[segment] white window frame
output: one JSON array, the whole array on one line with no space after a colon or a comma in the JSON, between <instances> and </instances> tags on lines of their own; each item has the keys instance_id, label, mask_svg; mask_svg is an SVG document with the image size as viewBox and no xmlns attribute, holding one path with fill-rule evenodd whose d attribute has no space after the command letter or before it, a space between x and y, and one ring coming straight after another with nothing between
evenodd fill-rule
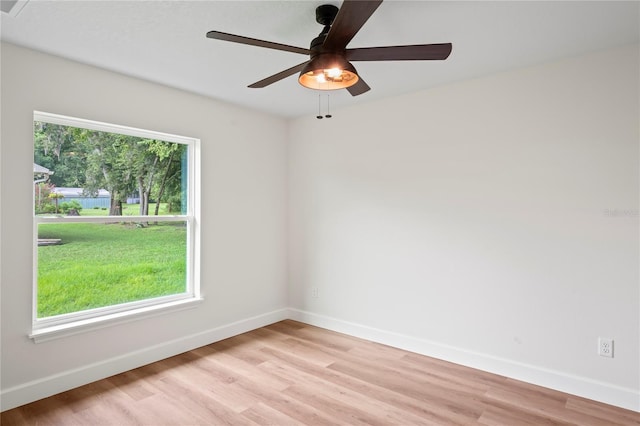
<instances>
[{"instance_id":1,"label":"white window frame","mask_svg":"<svg viewBox=\"0 0 640 426\"><path fill-rule=\"evenodd\" d=\"M82 216L50 217L36 216L33 207L33 271L32 330L29 336L37 343L43 341L131 320L194 307L202 301L200 290L200 145L199 139L66 116L38 111L34 111L33 121L42 122L99 131L183 144L188 146L187 175L187 205L186 214L162 216L127 216L126 221L149 221L150 217L165 222L187 222L187 248L186 293L164 296L43 318L38 318L37 308L38 298L38 225L45 223L104 223L113 221L113 216Z\"/></svg>"}]
</instances>

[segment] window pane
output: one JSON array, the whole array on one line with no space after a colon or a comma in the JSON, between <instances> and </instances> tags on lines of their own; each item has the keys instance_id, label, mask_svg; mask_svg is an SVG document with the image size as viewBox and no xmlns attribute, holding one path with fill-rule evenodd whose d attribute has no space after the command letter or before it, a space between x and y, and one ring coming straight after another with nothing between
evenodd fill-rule
<instances>
[{"instance_id":1,"label":"window pane","mask_svg":"<svg viewBox=\"0 0 640 426\"><path fill-rule=\"evenodd\" d=\"M188 145L179 143L69 126L34 120L34 208L37 215L93 216L172 215L187 214L187 171Z\"/></svg>"},{"instance_id":2,"label":"window pane","mask_svg":"<svg viewBox=\"0 0 640 426\"><path fill-rule=\"evenodd\" d=\"M187 263L187 221L171 222L154 222L149 224L137 223L90 223L38 224L38 237L37 317L41 318L163 296L183 293L187 291L186 267Z\"/></svg>"}]
</instances>

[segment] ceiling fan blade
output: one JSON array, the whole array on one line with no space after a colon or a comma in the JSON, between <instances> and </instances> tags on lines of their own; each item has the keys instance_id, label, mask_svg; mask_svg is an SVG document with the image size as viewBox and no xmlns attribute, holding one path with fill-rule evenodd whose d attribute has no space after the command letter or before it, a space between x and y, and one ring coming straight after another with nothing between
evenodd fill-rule
<instances>
[{"instance_id":1,"label":"ceiling fan blade","mask_svg":"<svg viewBox=\"0 0 640 426\"><path fill-rule=\"evenodd\" d=\"M357 82L353 85L349 87L346 88L352 96L357 96L366 92L370 90L370 88L366 82L359 76L358 75L359 78Z\"/></svg>"},{"instance_id":2,"label":"ceiling fan blade","mask_svg":"<svg viewBox=\"0 0 640 426\"><path fill-rule=\"evenodd\" d=\"M208 38L232 42L248 45L267 48L284 51L309 55L311 50L303 48L266 41L237 35L235 35L217 31L210 31L205 35Z\"/></svg>"},{"instance_id":3,"label":"ceiling fan blade","mask_svg":"<svg viewBox=\"0 0 640 426\"><path fill-rule=\"evenodd\" d=\"M248 86L250 88L262 88L281 80L294 74L301 71L304 67L309 61L306 61L302 63L261 80Z\"/></svg>"},{"instance_id":4,"label":"ceiling fan blade","mask_svg":"<svg viewBox=\"0 0 640 426\"><path fill-rule=\"evenodd\" d=\"M444 60L449 56L452 50L452 43L444 43L442 44L408 45L404 46L373 47L369 48L361 48L347 49L346 54L347 61L390 61L413 60Z\"/></svg>"},{"instance_id":5,"label":"ceiling fan blade","mask_svg":"<svg viewBox=\"0 0 640 426\"><path fill-rule=\"evenodd\" d=\"M328 50L343 50L361 28L380 5L383 0L344 0L333 22L330 30L322 47Z\"/></svg>"}]
</instances>

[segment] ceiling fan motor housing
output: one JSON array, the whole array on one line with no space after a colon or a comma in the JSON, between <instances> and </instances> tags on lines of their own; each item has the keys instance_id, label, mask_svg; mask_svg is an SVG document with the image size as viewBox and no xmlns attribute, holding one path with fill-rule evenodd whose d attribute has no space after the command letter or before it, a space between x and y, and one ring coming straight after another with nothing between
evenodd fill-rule
<instances>
[{"instance_id":1,"label":"ceiling fan motor housing","mask_svg":"<svg viewBox=\"0 0 640 426\"><path fill-rule=\"evenodd\" d=\"M311 51L311 58L312 58L319 53L323 53L322 47L327 36L331 28L331 26L339 10L336 6L327 4L316 7L316 21L324 27L319 35L311 41L309 50Z\"/></svg>"},{"instance_id":2,"label":"ceiling fan motor housing","mask_svg":"<svg viewBox=\"0 0 640 426\"><path fill-rule=\"evenodd\" d=\"M330 26L333 22L338 12L339 8L333 5L328 4L326 5L321 5L316 8L316 22L324 26Z\"/></svg>"}]
</instances>

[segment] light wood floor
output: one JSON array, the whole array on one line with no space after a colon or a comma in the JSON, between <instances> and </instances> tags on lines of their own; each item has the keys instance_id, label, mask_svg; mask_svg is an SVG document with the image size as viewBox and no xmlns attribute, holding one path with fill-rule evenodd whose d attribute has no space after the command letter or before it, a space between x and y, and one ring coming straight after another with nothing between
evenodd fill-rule
<instances>
[{"instance_id":1,"label":"light wood floor","mask_svg":"<svg viewBox=\"0 0 640 426\"><path fill-rule=\"evenodd\" d=\"M441 361L291 321L284 321L2 413L2 426L19 425L339 425L581 425L640 425L640 414Z\"/></svg>"}]
</instances>

